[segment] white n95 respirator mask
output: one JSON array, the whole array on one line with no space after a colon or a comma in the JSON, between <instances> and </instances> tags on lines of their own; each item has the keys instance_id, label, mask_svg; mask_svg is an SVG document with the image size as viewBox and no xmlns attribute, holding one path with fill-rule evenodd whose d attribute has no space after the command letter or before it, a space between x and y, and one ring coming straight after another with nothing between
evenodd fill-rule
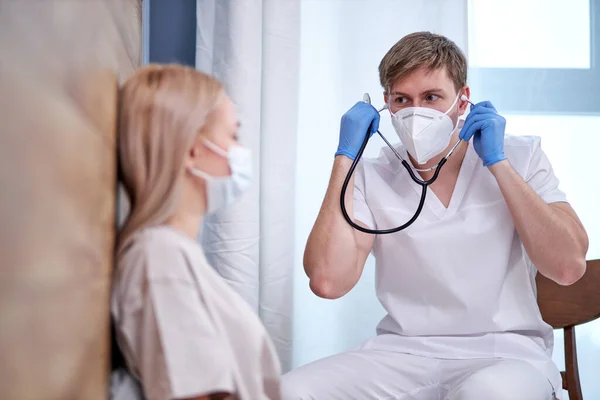
<instances>
[{"instance_id":1,"label":"white n95 respirator mask","mask_svg":"<svg viewBox=\"0 0 600 400\"><path fill-rule=\"evenodd\" d=\"M451 136L458 126L458 118L455 126L448 115L453 109L461 95L459 94L448 111L444 113L434 109L423 107L411 107L403 109L391 114L392 125L409 154L413 156L418 164L424 164L447 148L450 142Z\"/></svg>"},{"instance_id":2,"label":"white n95 respirator mask","mask_svg":"<svg viewBox=\"0 0 600 400\"><path fill-rule=\"evenodd\" d=\"M193 168L189 168L189 172L198 177L206 180L207 213L209 214L226 207L234 203L241 198L241 197L251 184L252 178L252 163L250 150L239 146L231 146L227 152L210 141L206 140L204 143L211 151L227 159L231 172L231 176L218 177L214 177L200 170Z\"/></svg>"}]
</instances>

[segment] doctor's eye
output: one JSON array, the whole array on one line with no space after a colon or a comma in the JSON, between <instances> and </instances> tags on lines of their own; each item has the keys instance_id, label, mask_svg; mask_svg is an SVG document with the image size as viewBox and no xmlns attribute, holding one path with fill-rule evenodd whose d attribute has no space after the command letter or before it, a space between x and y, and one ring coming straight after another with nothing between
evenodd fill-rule
<instances>
[{"instance_id":1,"label":"doctor's eye","mask_svg":"<svg viewBox=\"0 0 600 400\"><path fill-rule=\"evenodd\" d=\"M397 96L399 97L395 97L393 101L395 105L396 104L404 104L408 102L408 100L407 98L402 96Z\"/></svg>"},{"instance_id":2,"label":"doctor's eye","mask_svg":"<svg viewBox=\"0 0 600 400\"><path fill-rule=\"evenodd\" d=\"M434 94L428 94L425 99L426 101L431 102L435 101L440 98L438 95Z\"/></svg>"}]
</instances>

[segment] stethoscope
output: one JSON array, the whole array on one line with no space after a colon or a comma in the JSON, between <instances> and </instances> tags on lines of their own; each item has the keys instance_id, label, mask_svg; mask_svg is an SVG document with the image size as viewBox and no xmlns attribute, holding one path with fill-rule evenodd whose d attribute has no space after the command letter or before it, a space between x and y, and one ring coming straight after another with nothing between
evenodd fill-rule
<instances>
[{"instance_id":1,"label":"stethoscope","mask_svg":"<svg viewBox=\"0 0 600 400\"><path fill-rule=\"evenodd\" d=\"M378 129L377 133L383 140L401 162L414 182L421 186L421 194L419 204L413 216L404 224L395 228L387 229L369 229L356 224L350 217L347 212L345 205L345 198L347 187L351 178L371 136L370 129L366 132L365 138L352 164L343 184L340 196L340 204L343 215L346 220L353 228L365 233L374 234L391 234L405 229L415 222L422 210L425 202L428 187L436 181L441 169L448 159L463 140L459 139L451 149L440 161L437 166L422 170L415 170L421 172L436 169L431 179L427 180L420 179L415 173L409 162L408 163ZM364 102L371 104L370 94L366 93L362 96ZM461 99L474 105L465 95L461 95ZM386 104L385 106L378 110L379 113L388 108Z\"/></svg>"}]
</instances>

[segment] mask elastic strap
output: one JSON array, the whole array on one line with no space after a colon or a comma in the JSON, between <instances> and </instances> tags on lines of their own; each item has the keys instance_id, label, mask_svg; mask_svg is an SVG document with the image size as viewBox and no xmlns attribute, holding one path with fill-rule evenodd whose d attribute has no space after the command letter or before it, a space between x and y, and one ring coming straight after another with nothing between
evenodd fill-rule
<instances>
[{"instance_id":1,"label":"mask elastic strap","mask_svg":"<svg viewBox=\"0 0 600 400\"><path fill-rule=\"evenodd\" d=\"M228 151L224 150L212 142L206 139L204 141L204 145L209 149L218 155L219 155L225 158L228 158Z\"/></svg>"},{"instance_id":2,"label":"mask elastic strap","mask_svg":"<svg viewBox=\"0 0 600 400\"><path fill-rule=\"evenodd\" d=\"M195 168L189 167L188 170L189 172L197 177L198 177L207 181L213 179L213 177L205 172Z\"/></svg>"},{"instance_id":3,"label":"mask elastic strap","mask_svg":"<svg viewBox=\"0 0 600 400\"><path fill-rule=\"evenodd\" d=\"M454 102L447 112L444 114L447 115L453 109L457 102L460 97L461 99L461 94L459 93L456 98ZM454 128L450 134L452 134L458 129L460 122L460 114L457 119L457 121L454 127ZM451 155L454 150L455 146L452 150L448 155L448 156Z\"/></svg>"},{"instance_id":4,"label":"mask elastic strap","mask_svg":"<svg viewBox=\"0 0 600 400\"><path fill-rule=\"evenodd\" d=\"M459 93L450 107L450 108L443 114L448 115L449 112L452 111L452 110L457 103L457 102L461 96L460 93Z\"/></svg>"}]
</instances>

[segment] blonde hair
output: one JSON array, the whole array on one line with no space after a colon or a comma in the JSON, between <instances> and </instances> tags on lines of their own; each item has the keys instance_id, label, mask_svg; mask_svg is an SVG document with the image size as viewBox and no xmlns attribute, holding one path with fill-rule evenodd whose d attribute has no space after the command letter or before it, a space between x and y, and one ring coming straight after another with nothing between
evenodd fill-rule
<instances>
[{"instance_id":1,"label":"blonde hair","mask_svg":"<svg viewBox=\"0 0 600 400\"><path fill-rule=\"evenodd\" d=\"M130 212L119 234L117 252L123 250L129 238L136 232L146 227L162 224L170 217L176 204L180 182L183 176L185 156L210 113L215 107L223 93L223 86L212 77L188 67L173 65L150 65L138 70L122 87L119 98L119 169L121 179L130 203Z\"/></svg>"},{"instance_id":2,"label":"blonde hair","mask_svg":"<svg viewBox=\"0 0 600 400\"><path fill-rule=\"evenodd\" d=\"M387 94L395 82L417 69L425 67L430 70L434 70L445 67L457 90L465 86L467 81L467 61L465 55L454 42L443 36L427 32L417 32L405 36L388 51L380 63L379 67L380 83Z\"/></svg>"}]
</instances>

